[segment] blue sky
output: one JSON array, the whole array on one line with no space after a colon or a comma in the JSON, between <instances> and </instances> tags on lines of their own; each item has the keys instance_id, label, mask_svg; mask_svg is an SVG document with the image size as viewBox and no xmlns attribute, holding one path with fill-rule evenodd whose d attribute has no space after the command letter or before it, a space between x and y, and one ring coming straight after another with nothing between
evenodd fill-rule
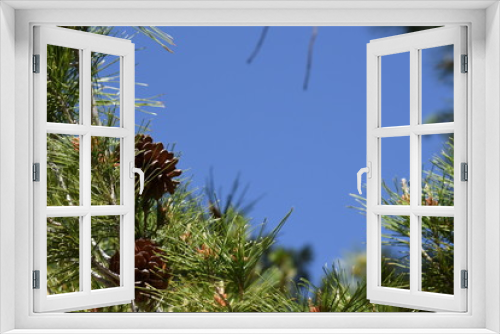
<instances>
[{"instance_id":1,"label":"blue sky","mask_svg":"<svg viewBox=\"0 0 500 334\"><path fill-rule=\"evenodd\" d=\"M224 196L228 193L235 178L239 175L242 185L249 184L248 201L263 196L250 214L256 224L267 218L273 226L293 207L294 211L279 238L281 245L299 247L309 244L313 247L314 259L310 267L314 280L319 277L325 262L329 265L350 251L364 251L366 237L365 218L348 206L357 204L348 194L356 192L356 172L366 165L366 45L370 40L402 33L396 28L348 27L320 27L314 51L314 60L308 92L302 89L311 27L272 27L260 53L251 65L245 63L261 33L262 27L163 27L175 40L174 54L169 54L144 36L134 38L137 47L147 47L136 53L136 81L150 84L147 88L137 87L136 96L164 95L162 99L167 108L153 110L159 114L155 118L141 113L136 114L137 122L151 119L152 135L156 141L173 144L183 154L178 167L187 170L184 175L191 177L193 186L202 190L212 168L217 189L221 188ZM404 56L393 56L383 68L384 88L392 101L383 117L401 126L407 118L409 70ZM448 107L452 96L450 86L443 85L433 69L441 54L437 50L425 59L423 77L426 110L438 110ZM394 176L409 178L409 141L405 138L395 138L383 160L383 178L390 181ZM424 161L441 149L443 136L425 140Z\"/></svg>"}]
</instances>

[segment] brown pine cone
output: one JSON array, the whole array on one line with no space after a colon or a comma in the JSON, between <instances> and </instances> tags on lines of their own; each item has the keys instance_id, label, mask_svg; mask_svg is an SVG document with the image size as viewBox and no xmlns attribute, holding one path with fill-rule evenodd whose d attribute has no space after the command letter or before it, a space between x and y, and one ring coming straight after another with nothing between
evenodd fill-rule
<instances>
[{"instance_id":1,"label":"brown pine cone","mask_svg":"<svg viewBox=\"0 0 500 334\"><path fill-rule=\"evenodd\" d=\"M150 181L145 184L143 195L146 198L153 198L158 200L166 193L174 194L176 188L180 182L172 179L181 175L182 171L176 168L179 159L175 157L173 153L164 149L164 145L160 142L154 143L151 136L141 134L136 137L136 151L135 164L136 168L140 168L145 174L145 179Z\"/></svg>"},{"instance_id":2,"label":"brown pine cone","mask_svg":"<svg viewBox=\"0 0 500 334\"><path fill-rule=\"evenodd\" d=\"M141 238L135 241L135 286L144 288L150 286L151 286L157 289L167 289L171 275L166 264L162 257L166 253L158 247L155 242L150 239ZM120 270L120 255L118 251L111 257L109 269L119 274ZM148 299L147 293L136 289L135 297L136 301L140 302Z\"/></svg>"}]
</instances>

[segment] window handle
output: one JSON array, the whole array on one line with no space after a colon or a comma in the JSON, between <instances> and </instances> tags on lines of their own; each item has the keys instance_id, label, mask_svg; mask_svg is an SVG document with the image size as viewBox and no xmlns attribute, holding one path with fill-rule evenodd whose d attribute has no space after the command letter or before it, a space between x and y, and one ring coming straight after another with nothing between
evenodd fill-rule
<instances>
[{"instance_id":1,"label":"window handle","mask_svg":"<svg viewBox=\"0 0 500 334\"><path fill-rule=\"evenodd\" d=\"M360 169L357 173L357 188L360 195L362 194L361 185L361 178L363 173L367 173L367 178L371 178L371 162L368 162L368 166Z\"/></svg>"},{"instance_id":2,"label":"window handle","mask_svg":"<svg viewBox=\"0 0 500 334\"><path fill-rule=\"evenodd\" d=\"M140 187L139 194L142 195L144 188L144 180L145 178L144 173L141 169L137 168L134 167L134 162L130 162L129 168L130 174L130 178L134 178L135 174L135 173L139 174L140 183Z\"/></svg>"}]
</instances>

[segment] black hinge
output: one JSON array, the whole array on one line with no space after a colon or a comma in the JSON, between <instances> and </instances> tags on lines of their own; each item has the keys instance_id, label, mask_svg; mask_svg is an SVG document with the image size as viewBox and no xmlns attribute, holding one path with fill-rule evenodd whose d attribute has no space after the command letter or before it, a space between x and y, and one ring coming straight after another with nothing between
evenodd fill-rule
<instances>
[{"instance_id":1,"label":"black hinge","mask_svg":"<svg viewBox=\"0 0 500 334\"><path fill-rule=\"evenodd\" d=\"M34 270L33 273L32 281L33 281L32 285L33 289L40 289L40 271L38 270Z\"/></svg>"},{"instance_id":2,"label":"black hinge","mask_svg":"<svg viewBox=\"0 0 500 334\"><path fill-rule=\"evenodd\" d=\"M468 56L464 54L462 55L461 56L461 73L468 73Z\"/></svg>"},{"instance_id":3,"label":"black hinge","mask_svg":"<svg viewBox=\"0 0 500 334\"><path fill-rule=\"evenodd\" d=\"M40 164L38 163L34 163L33 166L33 171L32 169L33 177L33 181L38 182L40 181Z\"/></svg>"},{"instance_id":4,"label":"black hinge","mask_svg":"<svg viewBox=\"0 0 500 334\"><path fill-rule=\"evenodd\" d=\"M39 73L40 71L40 55L36 54L34 54L33 57L33 73Z\"/></svg>"},{"instance_id":5,"label":"black hinge","mask_svg":"<svg viewBox=\"0 0 500 334\"><path fill-rule=\"evenodd\" d=\"M461 181L468 181L468 164L466 163L461 163Z\"/></svg>"},{"instance_id":6,"label":"black hinge","mask_svg":"<svg viewBox=\"0 0 500 334\"><path fill-rule=\"evenodd\" d=\"M467 289L468 287L468 271L466 270L461 270L461 288L463 289Z\"/></svg>"}]
</instances>

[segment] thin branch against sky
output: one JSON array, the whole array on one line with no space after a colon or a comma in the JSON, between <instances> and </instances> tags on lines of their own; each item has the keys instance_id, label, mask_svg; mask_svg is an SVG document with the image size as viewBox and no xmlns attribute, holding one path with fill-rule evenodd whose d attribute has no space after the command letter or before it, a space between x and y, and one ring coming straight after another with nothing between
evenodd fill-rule
<instances>
[{"instance_id":1,"label":"thin branch against sky","mask_svg":"<svg viewBox=\"0 0 500 334\"><path fill-rule=\"evenodd\" d=\"M251 64L260 51L265 40L267 36L267 34L269 30L269 26L264 26L266 27L263 27L260 37L252 53L248 59L247 58L247 63L250 64Z\"/></svg>"},{"instance_id":2,"label":"thin branch against sky","mask_svg":"<svg viewBox=\"0 0 500 334\"><path fill-rule=\"evenodd\" d=\"M304 92L308 89L312 67L314 47L315 43L318 33L318 27L312 27L312 32L309 41L306 66L306 70L304 78L303 87ZM262 30L258 41L247 61L248 64L251 64L260 52L265 41L270 27L265 25Z\"/></svg>"},{"instance_id":3,"label":"thin branch against sky","mask_svg":"<svg viewBox=\"0 0 500 334\"><path fill-rule=\"evenodd\" d=\"M309 42L307 60L306 67L306 71L303 85L303 89L304 91L308 89L308 88L310 77L312 67L313 57L314 46L318 33L318 27L312 27L312 31L311 36Z\"/></svg>"}]
</instances>

